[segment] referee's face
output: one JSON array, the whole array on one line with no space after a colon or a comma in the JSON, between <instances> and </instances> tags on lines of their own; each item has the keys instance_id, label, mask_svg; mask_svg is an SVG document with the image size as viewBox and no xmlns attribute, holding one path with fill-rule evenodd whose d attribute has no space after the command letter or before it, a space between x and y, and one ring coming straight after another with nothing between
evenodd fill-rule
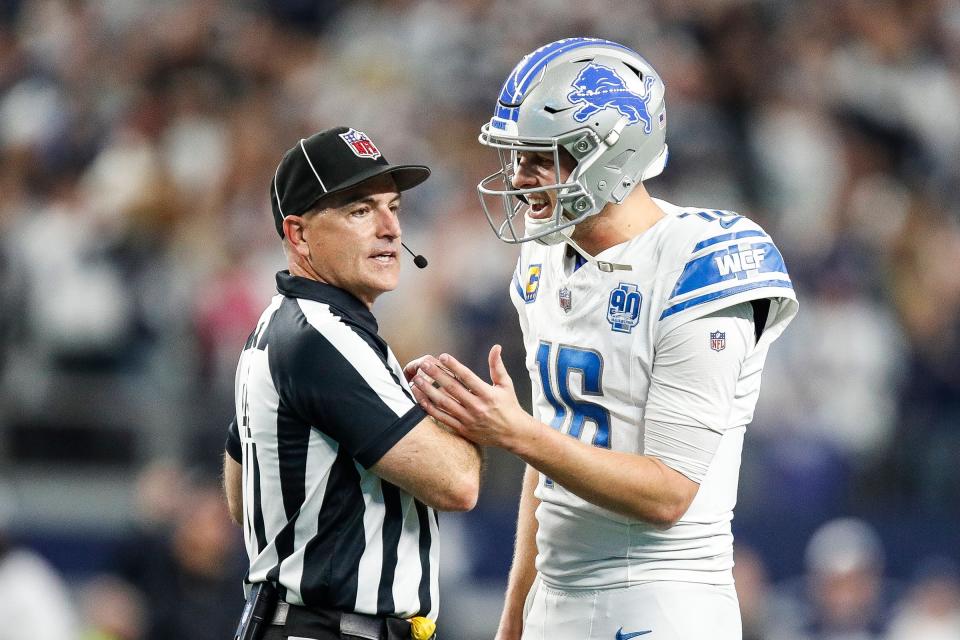
<instances>
[{"instance_id":1,"label":"referee's face","mask_svg":"<svg viewBox=\"0 0 960 640\"><path fill-rule=\"evenodd\" d=\"M400 269L401 230L398 218L400 207L400 196L392 176L384 175L369 180L334 197L332 201L323 204L319 212L306 218L304 237L309 247L309 263L321 280L350 292L370 307L380 294L394 289L398 285Z\"/></svg>"}]
</instances>

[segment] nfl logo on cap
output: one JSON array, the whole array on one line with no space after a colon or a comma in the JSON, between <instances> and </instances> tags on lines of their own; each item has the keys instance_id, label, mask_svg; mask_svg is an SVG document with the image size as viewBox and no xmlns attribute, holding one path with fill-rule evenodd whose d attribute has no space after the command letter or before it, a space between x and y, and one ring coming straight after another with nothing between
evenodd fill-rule
<instances>
[{"instance_id":1,"label":"nfl logo on cap","mask_svg":"<svg viewBox=\"0 0 960 640\"><path fill-rule=\"evenodd\" d=\"M716 332L710 332L710 346L712 350L717 351L722 351L725 347L725 332L718 331Z\"/></svg>"},{"instance_id":2,"label":"nfl logo on cap","mask_svg":"<svg viewBox=\"0 0 960 640\"><path fill-rule=\"evenodd\" d=\"M375 160L380 157L381 153L368 136L362 132L351 128L344 133L338 135L351 149L356 156L370 158Z\"/></svg>"}]
</instances>

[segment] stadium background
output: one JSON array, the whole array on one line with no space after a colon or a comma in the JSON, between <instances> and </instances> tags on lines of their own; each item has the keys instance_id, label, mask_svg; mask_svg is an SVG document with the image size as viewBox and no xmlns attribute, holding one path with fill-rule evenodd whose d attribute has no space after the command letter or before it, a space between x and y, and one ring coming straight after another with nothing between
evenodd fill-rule
<instances>
[{"instance_id":1,"label":"stadium background","mask_svg":"<svg viewBox=\"0 0 960 640\"><path fill-rule=\"evenodd\" d=\"M489 344L503 342L510 370L526 395L519 333L506 291L517 250L494 240L473 190L495 159L475 141L505 75L522 54L557 37L604 36L636 47L659 71L667 84L669 167L647 186L653 195L681 204L738 210L771 230L789 265L802 303L801 314L770 356L756 420L748 432L736 521L741 596L749 638L825 637L830 620L849 631L862 621L868 637L893 621L889 638L960 637L960 253L960 3L955 0L675 0L584 2L544 0L243 1L1 0L0 25L0 530L47 562L69 589L64 605L55 599L56 581L35 594L89 638L224 638L237 613L244 553L219 501L217 478L238 350L270 295L282 255L270 221L266 187L281 153L300 136L343 122L363 129L396 161L426 162L434 178L405 197L404 239L431 261L424 272L405 262L401 287L375 305L383 332L402 362L424 352L449 351L482 368ZM468 515L444 517L444 638L467 640L492 636L508 567L521 466L504 455L492 454L478 508ZM840 516L842 520L811 544L818 527Z\"/></svg>"}]
</instances>

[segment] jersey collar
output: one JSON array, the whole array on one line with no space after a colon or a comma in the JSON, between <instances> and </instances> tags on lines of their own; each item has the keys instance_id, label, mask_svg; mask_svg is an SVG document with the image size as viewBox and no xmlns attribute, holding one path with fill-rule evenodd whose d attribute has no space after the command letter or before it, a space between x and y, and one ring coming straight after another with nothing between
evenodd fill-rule
<instances>
[{"instance_id":1,"label":"jersey collar","mask_svg":"<svg viewBox=\"0 0 960 640\"><path fill-rule=\"evenodd\" d=\"M338 287L310 279L292 275L287 270L276 273L277 290L280 294L290 297L306 299L330 305L338 309L350 320L373 334L378 334L378 324L370 310L357 298L348 292Z\"/></svg>"}]
</instances>

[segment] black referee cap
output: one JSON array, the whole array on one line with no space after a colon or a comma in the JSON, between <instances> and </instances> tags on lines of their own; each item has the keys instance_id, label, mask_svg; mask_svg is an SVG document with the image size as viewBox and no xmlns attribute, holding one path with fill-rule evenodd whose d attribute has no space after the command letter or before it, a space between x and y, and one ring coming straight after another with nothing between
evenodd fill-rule
<instances>
[{"instance_id":1,"label":"black referee cap","mask_svg":"<svg viewBox=\"0 0 960 640\"><path fill-rule=\"evenodd\" d=\"M320 132L300 141L285 153L277 169L270 188L271 203L277 232L283 237L282 222L285 216L302 214L313 208L322 197L349 189L367 180L385 174L392 174L399 191L405 191L425 181L430 175L429 167L419 165L390 165L371 139L363 132L347 127L337 127Z\"/></svg>"}]
</instances>

